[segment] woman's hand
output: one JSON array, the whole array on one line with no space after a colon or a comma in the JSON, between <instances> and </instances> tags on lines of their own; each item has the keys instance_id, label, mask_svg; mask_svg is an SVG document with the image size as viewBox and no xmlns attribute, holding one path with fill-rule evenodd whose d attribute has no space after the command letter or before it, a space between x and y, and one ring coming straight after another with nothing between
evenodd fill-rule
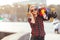
<instances>
[{"instance_id":1,"label":"woman's hand","mask_svg":"<svg viewBox=\"0 0 60 40\"><path fill-rule=\"evenodd\" d=\"M48 19L48 18L45 13L43 16L44 19Z\"/></svg>"}]
</instances>

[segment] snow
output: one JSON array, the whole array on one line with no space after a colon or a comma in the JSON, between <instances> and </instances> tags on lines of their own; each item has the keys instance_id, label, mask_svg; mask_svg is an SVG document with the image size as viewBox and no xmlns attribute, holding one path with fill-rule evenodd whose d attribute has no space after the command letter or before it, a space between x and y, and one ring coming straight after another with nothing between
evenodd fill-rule
<instances>
[{"instance_id":1,"label":"snow","mask_svg":"<svg viewBox=\"0 0 60 40\"><path fill-rule=\"evenodd\" d=\"M28 34L29 32L31 32L31 29L30 26L28 22L27 23L24 23L24 22L23 23L8 23L9 26L8 27L6 26L7 25L7 23L6 24L4 24L5 27L4 28L6 27L7 28L7 30L5 30L5 33L8 30L9 32L16 32L16 34L12 34L12 35L7 36L2 39L2 40L13 40L14 39L14 40L17 40L20 38L24 35ZM55 29L56 25L53 25L54 22L44 22L44 28L45 28L46 35L45 35L45 40L60 40L60 34L57 34L54 32L54 29ZM16 26L13 26L13 24ZM14 27L16 27L14 28ZM18 29L16 30L16 29ZM24 38L23 39L24 40ZM12 26L12 27L11 26ZM9 28L9 29L8 29Z\"/></svg>"}]
</instances>

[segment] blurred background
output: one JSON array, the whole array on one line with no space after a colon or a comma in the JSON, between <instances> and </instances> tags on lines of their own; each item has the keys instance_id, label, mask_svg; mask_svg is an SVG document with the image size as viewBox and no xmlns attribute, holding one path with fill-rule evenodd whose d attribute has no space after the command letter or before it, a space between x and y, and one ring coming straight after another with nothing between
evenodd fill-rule
<instances>
[{"instance_id":1,"label":"blurred background","mask_svg":"<svg viewBox=\"0 0 60 40\"><path fill-rule=\"evenodd\" d=\"M29 36L28 39L30 36L31 29L29 23L27 22L27 18L28 8L30 4L40 5L38 4L42 3L46 6L44 7L50 8L54 7L56 10L57 16L58 17L51 22L47 21L44 21L45 30L47 34L46 35L45 40L60 40L60 35L56 33L55 32L55 28L58 26L56 25L60 25L59 22L60 24L60 0L0 0L0 40L22 40L20 38L24 39L24 36L26 40L27 36L28 36ZM60 31L59 30L59 32L60 32ZM29 35L27 35L27 34L28 34ZM26 36L25 37L25 35L26 35ZM60 26L59 26L59 27L60 27Z\"/></svg>"},{"instance_id":2,"label":"blurred background","mask_svg":"<svg viewBox=\"0 0 60 40\"><path fill-rule=\"evenodd\" d=\"M57 16L58 14L57 18L60 19L60 7L59 9L60 5L60 2L59 4L60 1L58 0L58 1L56 0L55 1L49 0L1 0L0 3L0 20L2 21L3 19L3 23L5 20L5 22L9 21L7 22L26 22L27 20L27 15L26 15L28 12L27 13L28 9L28 5L31 4L37 4L35 5L42 3L46 5L47 7L52 8L50 7L55 7L56 8ZM51 3L51 1L52 1L52 2Z\"/></svg>"}]
</instances>

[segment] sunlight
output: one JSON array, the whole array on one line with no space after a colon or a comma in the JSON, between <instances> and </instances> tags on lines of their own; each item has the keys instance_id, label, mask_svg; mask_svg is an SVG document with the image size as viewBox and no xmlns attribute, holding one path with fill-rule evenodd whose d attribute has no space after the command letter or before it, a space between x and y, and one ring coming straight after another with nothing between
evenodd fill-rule
<instances>
[{"instance_id":1,"label":"sunlight","mask_svg":"<svg viewBox=\"0 0 60 40\"><path fill-rule=\"evenodd\" d=\"M0 0L0 6L8 4L12 4L18 2L27 1L29 0Z\"/></svg>"},{"instance_id":2,"label":"sunlight","mask_svg":"<svg viewBox=\"0 0 60 40\"><path fill-rule=\"evenodd\" d=\"M46 0L48 6L49 5L54 4L55 5L60 4L60 0Z\"/></svg>"}]
</instances>

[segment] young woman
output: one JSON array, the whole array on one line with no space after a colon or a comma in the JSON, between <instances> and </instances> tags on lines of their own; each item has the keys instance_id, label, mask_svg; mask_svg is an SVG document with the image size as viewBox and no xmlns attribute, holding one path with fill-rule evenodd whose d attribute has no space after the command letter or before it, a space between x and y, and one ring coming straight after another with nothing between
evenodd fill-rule
<instances>
[{"instance_id":1,"label":"young woman","mask_svg":"<svg viewBox=\"0 0 60 40\"><path fill-rule=\"evenodd\" d=\"M32 37L31 35L31 40L44 40L45 33L44 28L43 20L38 14L38 10L36 6L35 5L31 5L29 9L29 12L30 16L28 17L28 21L30 24L32 31L31 30ZM44 18L46 18L45 15Z\"/></svg>"}]
</instances>

